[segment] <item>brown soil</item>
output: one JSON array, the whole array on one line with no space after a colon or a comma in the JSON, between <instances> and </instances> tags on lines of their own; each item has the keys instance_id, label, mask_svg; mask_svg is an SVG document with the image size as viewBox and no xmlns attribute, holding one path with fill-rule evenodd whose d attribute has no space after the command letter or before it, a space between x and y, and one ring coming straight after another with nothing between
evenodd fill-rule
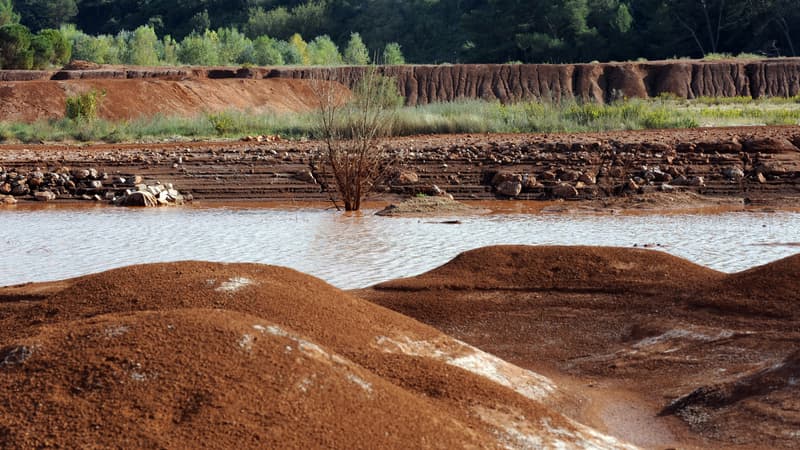
<instances>
[{"instance_id":1,"label":"brown soil","mask_svg":"<svg viewBox=\"0 0 800 450\"><path fill-rule=\"evenodd\" d=\"M558 405L569 404L572 398L538 375L510 365L444 335L430 327L336 289L319 280L288 269L260 265L183 262L130 267L59 282L0 288L0 437L3 448L76 447L85 446L139 448L295 448L306 447L367 448L449 448L595 445L599 448L622 448L622 443L600 435L558 413Z\"/></svg>"},{"instance_id":2,"label":"brown soil","mask_svg":"<svg viewBox=\"0 0 800 450\"><path fill-rule=\"evenodd\" d=\"M574 134L468 135L420 136L391 139L386 144L402 169L417 174L417 181L411 184L388 180L379 192L390 200L431 192L433 184L453 195L456 200L491 200L508 198L496 192L492 185L493 176L501 170L536 178L537 185L524 187L516 200L551 200L562 176L578 173L596 177L596 183L577 188L577 195L565 203L575 205L571 200L592 200L599 209L707 207L724 202L729 206L746 202L758 206L787 207L800 205L800 149L800 129L796 127L743 127L687 130L661 130ZM327 201L333 185L331 178L322 171L320 143L312 141L285 141L281 142L178 142L156 144L46 145L0 145L0 167L26 172L37 168L55 170L61 167L92 167L112 175L139 174L148 182L170 183L200 200L239 201ZM643 167L681 176L703 178L703 186L673 186L669 192L661 192L660 182L644 180L637 190L629 190L625 181L631 177L647 176ZM724 171L734 167L741 168L745 178L736 180L726 176ZM298 175L310 169L320 184Z\"/></svg>"},{"instance_id":3,"label":"brown soil","mask_svg":"<svg viewBox=\"0 0 800 450\"><path fill-rule=\"evenodd\" d=\"M449 263L419 277L384 283L356 294L434 326L447 333L526 368L548 374L562 385L570 385L583 402L575 416L595 427L649 448L671 447L797 448L800 419L797 348L800 343L800 317L797 312L799 255L733 275L719 273L659 252L647 250L583 247L544 247L500 246L466 252ZM642 423L638 434L631 423Z\"/></svg>"},{"instance_id":4,"label":"brown soil","mask_svg":"<svg viewBox=\"0 0 800 450\"><path fill-rule=\"evenodd\" d=\"M105 92L105 97L99 102L98 116L113 120L125 120L161 114L167 116L193 116L209 112L232 110L250 111L255 113L274 112L305 111L312 109L316 98L309 82L302 80L280 79L257 80L245 79L224 79L220 80L200 79L170 80L162 79L91 79L87 80L52 81L0 82L0 121L31 121L65 117L65 97L92 91ZM346 88L339 86L343 93Z\"/></svg>"}]
</instances>

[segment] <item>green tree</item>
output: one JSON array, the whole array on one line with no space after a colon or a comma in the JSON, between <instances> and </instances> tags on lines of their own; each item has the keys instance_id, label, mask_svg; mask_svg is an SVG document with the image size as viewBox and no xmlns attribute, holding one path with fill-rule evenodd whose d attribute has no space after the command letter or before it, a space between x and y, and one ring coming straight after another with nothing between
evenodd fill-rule
<instances>
[{"instance_id":1,"label":"green tree","mask_svg":"<svg viewBox=\"0 0 800 450\"><path fill-rule=\"evenodd\" d=\"M190 65L219 65L218 48L218 38L215 32L207 30L203 35L191 34L182 40L178 53L178 58L182 63Z\"/></svg>"},{"instance_id":2,"label":"green tree","mask_svg":"<svg viewBox=\"0 0 800 450\"><path fill-rule=\"evenodd\" d=\"M8 24L0 27L0 68L5 69L21 69L26 70L31 69L33 62L33 50L31 47L32 36L29 29L23 25L19 24Z\"/></svg>"},{"instance_id":3,"label":"green tree","mask_svg":"<svg viewBox=\"0 0 800 450\"><path fill-rule=\"evenodd\" d=\"M242 57L247 49L252 46L252 42L243 34L234 28L222 28L217 30L218 44L219 63L226 65L235 64L243 62Z\"/></svg>"},{"instance_id":4,"label":"green tree","mask_svg":"<svg viewBox=\"0 0 800 450\"><path fill-rule=\"evenodd\" d=\"M315 38L312 42L308 44L307 50L310 62L313 65L330 66L342 65L342 57L336 45L326 34Z\"/></svg>"},{"instance_id":5,"label":"green tree","mask_svg":"<svg viewBox=\"0 0 800 450\"><path fill-rule=\"evenodd\" d=\"M382 57L383 59L383 64L390 65L400 65L405 64L405 59L401 51L401 47L398 43L392 42L386 45L384 49Z\"/></svg>"},{"instance_id":6,"label":"green tree","mask_svg":"<svg viewBox=\"0 0 800 450\"><path fill-rule=\"evenodd\" d=\"M180 44L173 39L171 35L167 35L163 38L160 48L159 56L159 60L168 65L175 65L179 63L178 56L179 46Z\"/></svg>"},{"instance_id":7,"label":"green tree","mask_svg":"<svg viewBox=\"0 0 800 450\"><path fill-rule=\"evenodd\" d=\"M64 34L60 31L55 29L44 29L39 32L38 35L42 36L48 40L51 44L53 49L53 56L49 63L60 65L68 63L71 57L72 51L71 45Z\"/></svg>"},{"instance_id":8,"label":"green tree","mask_svg":"<svg viewBox=\"0 0 800 450\"><path fill-rule=\"evenodd\" d=\"M256 64L263 66L284 65L284 59L280 49L275 40L270 38L267 36L260 36L253 42L254 58Z\"/></svg>"},{"instance_id":9,"label":"green tree","mask_svg":"<svg viewBox=\"0 0 800 450\"><path fill-rule=\"evenodd\" d=\"M159 40L155 33L155 30L150 26L140 26L134 31L129 44L129 56L128 60L130 64L142 66L154 66L158 64L159 60L157 48L159 43Z\"/></svg>"},{"instance_id":10,"label":"green tree","mask_svg":"<svg viewBox=\"0 0 800 450\"><path fill-rule=\"evenodd\" d=\"M20 22L34 30L38 30L46 28L55 28L71 21L78 14L78 9L75 0L15 0L15 6L21 17Z\"/></svg>"},{"instance_id":11,"label":"green tree","mask_svg":"<svg viewBox=\"0 0 800 450\"><path fill-rule=\"evenodd\" d=\"M31 49L33 52L33 63L32 68L41 70L47 68L52 63L55 58L55 52L53 44L47 37L40 34L37 34L31 38Z\"/></svg>"},{"instance_id":12,"label":"green tree","mask_svg":"<svg viewBox=\"0 0 800 450\"><path fill-rule=\"evenodd\" d=\"M344 63L351 65L367 65L369 62L369 52L359 33L351 33L350 38L344 52Z\"/></svg>"},{"instance_id":13,"label":"green tree","mask_svg":"<svg viewBox=\"0 0 800 450\"><path fill-rule=\"evenodd\" d=\"M15 11L11 0L0 0L0 26L19 23L20 18L19 14Z\"/></svg>"}]
</instances>

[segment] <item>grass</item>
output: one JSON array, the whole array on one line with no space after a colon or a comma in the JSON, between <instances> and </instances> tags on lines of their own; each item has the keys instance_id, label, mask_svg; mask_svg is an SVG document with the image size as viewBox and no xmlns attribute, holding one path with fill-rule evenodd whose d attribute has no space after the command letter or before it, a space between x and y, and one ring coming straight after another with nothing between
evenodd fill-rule
<instances>
[{"instance_id":1,"label":"grass","mask_svg":"<svg viewBox=\"0 0 800 450\"><path fill-rule=\"evenodd\" d=\"M572 132L666 128L690 128L704 126L761 125L800 125L800 97L754 99L747 97L680 99L671 95L663 95L657 98L645 100L637 99L623 100L607 104L568 102L556 103L530 101L504 105L500 103L477 100L465 100L398 109L395 119L394 135L466 133ZM52 142L69 141L140 142L221 138L238 138L248 135L280 135L286 138L315 137L317 127L315 113L267 114L227 111L203 114L193 117L156 116L135 120L115 122L103 120L77 120L65 119L24 123L0 123L0 142Z\"/></svg>"}]
</instances>

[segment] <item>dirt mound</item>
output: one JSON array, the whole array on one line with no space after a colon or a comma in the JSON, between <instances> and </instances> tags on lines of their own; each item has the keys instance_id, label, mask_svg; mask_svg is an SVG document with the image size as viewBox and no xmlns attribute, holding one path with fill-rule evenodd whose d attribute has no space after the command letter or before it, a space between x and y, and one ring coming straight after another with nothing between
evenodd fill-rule
<instances>
[{"instance_id":1,"label":"dirt mound","mask_svg":"<svg viewBox=\"0 0 800 450\"><path fill-rule=\"evenodd\" d=\"M378 284L375 289L421 290L426 289L537 290L554 290L594 292L650 292L659 290L666 286L675 289L722 278L722 274L665 253L652 250L580 246L493 246L464 252L445 265L417 277Z\"/></svg>"},{"instance_id":2,"label":"dirt mound","mask_svg":"<svg viewBox=\"0 0 800 450\"><path fill-rule=\"evenodd\" d=\"M207 112L237 110L263 113L270 112L309 111L318 101L309 82L302 80L276 79L259 80L245 79L224 79L220 80L202 79L169 80L163 79L98 79L59 81L37 81L10 83L0 83L0 121L31 121L64 117L66 97L94 90L105 93L98 110L99 117L114 120L124 120L161 114L167 116L193 116ZM345 88L339 85L340 92L346 92Z\"/></svg>"},{"instance_id":3,"label":"dirt mound","mask_svg":"<svg viewBox=\"0 0 800 450\"><path fill-rule=\"evenodd\" d=\"M185 262L130 267L60 282L0 289L0 383L8 387L0 395L0 441L5 447L74 446L91 441L101 446L144 447L287 447L424 448L591 445L600 448L619 448L625 445L565 418L550 407L565 396L545 377L516 367L415 321L335 289L318 279L287 269L251 264L221 264Z\"/></svg>"},{"instance_id":4,"label":"dirt mound","mask_svg":"<svg viewBox=\"0 0 800 450\"><path fill-rule=\"evenodd\" d=\"M796 448L800 406L796 384L800 321L796 312L800 255L729 276L659 252L635 249L500 246L465 252L446 265L414 278L392 281L358 291L357 295L427 323L444 332L528 369L575 381L580 399L576 417L610 434L646 447L665 448Z\"/></svg>"},{"instance_id":5,"label":"dirt mound","mask_svg":"<svg viewBox=\"0 0 800 450\"><path fill-rule=\"evenodd\" d=\"M800 254L799 254L728 276L703 290L696 300L697 305L717 308L727 311L735 311L739 309L757 314L768 314L780 317L797 317L799 313L800 295L798 287L800 272Z\"/></svg>"}]
</instances>

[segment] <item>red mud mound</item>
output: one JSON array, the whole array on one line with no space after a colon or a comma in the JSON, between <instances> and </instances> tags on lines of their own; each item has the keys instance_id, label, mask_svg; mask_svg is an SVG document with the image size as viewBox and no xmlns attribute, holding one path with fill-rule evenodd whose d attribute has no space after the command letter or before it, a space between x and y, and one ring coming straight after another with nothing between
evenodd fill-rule
<instances>
[{"instance_id":1,"label":"red mud mound","mask_svg":"<svg viewBox=\"0 0 800 450\"><path fill-rule=\"evenodd\" d=\"M104 119L123 120L158 114L170 116L192 116L204 113L231 110L266 112L308 111L318 101L308 81L284 79L253 80L249 79L185 79L179 80L157 79L98 79L59 81L39 81L0 83L0 121L30 121L63 117L65 113L65 100L67 96L95 90L105 92L105 97L101 100L98 115ZM339 86L342 92L346 91L344 87Z\"/></svg>"},{"instance_id":2,"label":"red mud mound","mask_svg":"<svg viewBox=\"0 0 800 450\"><path fill-rule=\"evenodd\" d=\"M605 247L575 246L550 246L540 247L509 245L482 248L465 252L444 265L417 277L386 282L375 286L376 289L410 290L444 288L453 289L508 290L554 290L596 292L601 291L608 292L655 291L666 285L673 288L680 284L690 286L721 278L722 274L665 253L648 250Z\"/></svg>"},{"instance_id":3,"label":"red mud mound","mask_svg":"<svg viewBox=\"0 0 800 450\"><path fill-rule=\"evenodd\" d=\"M183 448L379 448L548 447L586 445L601 448L620 448L626 445L566 418L551 407L566 398L546 377L517 367L442 334L432 328L338 290L317 279L288 269L260 265L183 262L129 267L66 281L0 289L0 421L0 442L4 448L62 447Z\"/></svg>"},{"instance_id":4,"label":"red mud mound","mask_svg":"<svg viewBox=\"0 0 800 450\"><path fill-rule=\"evenodd\" d=\"M725 311L740 309L757 314L770 314L779 317L796 316L800 315L800 259L800 253L777 261L728 276L706 289L705 294L701 293L695 301L698 306L709 306Z\"/></svg>"},{"instance_id":5,"label":"red mud mound","mask_svg":"<svg viewBox=\"0 0 800 450\"><path fill-rule=\"evenodd\" d=\"M796 306L800 286L799 255L736 274L725 275L655 251L632 249L500 246L466 252L440 268L414 278L394 281L358 291L357 295L437 327L443 332L528 369L573 381L583 401L576 418L616 437L650 448L797 448L800 437L800 399L797 351L800 346L800 321Z\"/></svg>"}]
</instances>

